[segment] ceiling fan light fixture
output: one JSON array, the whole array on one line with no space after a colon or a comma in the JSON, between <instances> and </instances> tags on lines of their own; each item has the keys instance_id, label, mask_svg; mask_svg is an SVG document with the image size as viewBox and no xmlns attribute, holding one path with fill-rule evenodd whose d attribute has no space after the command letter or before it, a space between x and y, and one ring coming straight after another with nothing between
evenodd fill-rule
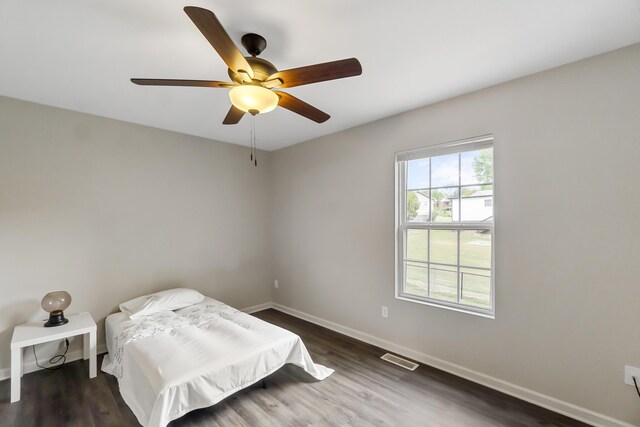
<instances>
[{"instance_id":1,"label":"ceiling fan light fixture","mask_svg":"<svg viewBox=\"0 0 640 427\"><path fill-rule=\"evenodd\" d=\"M278 104L279 98L277 94L272 91L261 86L253 85L240 85L231 89L229 93L229 97L232 104L237 108L245 112L253 114L257 111L257 114L263 114L274 110Z\"/></svg>"}]
</instances>

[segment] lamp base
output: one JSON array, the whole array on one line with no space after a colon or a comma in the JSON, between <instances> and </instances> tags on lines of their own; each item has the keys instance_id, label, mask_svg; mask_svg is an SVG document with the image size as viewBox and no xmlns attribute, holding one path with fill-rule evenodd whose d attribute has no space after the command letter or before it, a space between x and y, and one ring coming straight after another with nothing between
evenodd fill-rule
<instances>
[{"instance_id":1,"label":"lamp base","mask_svg":"<svg viewBox=\"0 0 640 427\"><path fill-rule=\"evenodd\" d=\"M65 324L68 323L68 319L64 318L63 311L59 310L55 310L57 311L52 311L50 314L49 320L44 324L44 327L51 327L60 326Z\"/></svg>"}]
</instances>

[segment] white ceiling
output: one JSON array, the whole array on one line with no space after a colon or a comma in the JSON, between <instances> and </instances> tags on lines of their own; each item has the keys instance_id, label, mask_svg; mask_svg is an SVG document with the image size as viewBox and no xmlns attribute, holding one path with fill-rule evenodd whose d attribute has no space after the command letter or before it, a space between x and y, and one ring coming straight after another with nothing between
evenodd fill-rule
<instances>
[{"instance_id":1,"label":"white ceiling","mask_svg":"<svg viewBox=\"0 0 640 427\"><path fill-rule=\"evenodd\" d=\"M228 80L226 66L183 11L185 4L212 9L237 45L243 33L256 32L267 38L268 46L261 56L283 69L357 56L364 68L361 76L286 90L331 115L331 120L319 125L281 108L256 119L258 148L273 150L395 114L628 45L640 42L640 0L318 0L314 1L288 0L195 0L191 2L163 0L0 0L0 94L11 97L248 146L250 121L247 116L236 127L220 124L230 106L226 89L142 87L129 83L132 77Z\"/></svg>"}]
</instances>

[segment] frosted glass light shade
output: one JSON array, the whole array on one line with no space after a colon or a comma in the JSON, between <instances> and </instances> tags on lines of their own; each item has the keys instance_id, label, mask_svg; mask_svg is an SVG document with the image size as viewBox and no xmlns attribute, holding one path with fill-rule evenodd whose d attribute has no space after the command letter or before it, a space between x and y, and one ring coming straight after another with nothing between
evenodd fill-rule
<instances>
[{"instance_id":1,"label":"frosted glass light shade","mask_svg":"<svg viewBox=\"0 0 640 427\"><path fill-rule=\"evenodd\" d=\"M253 114L256 110L258 115L269 112L277 107L279 98L274 92L261 86L251 85L241 85L231 89L229 93L229 97L232 104L237 108L245 112Z\"/></svg>"},{"instance_id":2,"label":"frosted glass light shade","mask_svg":"<svg viewBox=\"0 0 640 427\"><path fill-rule=\"evenodd\" d=\"M54 311L62 311L68 308L71 302L71 297L69 293L65 291L56 291L48 293L44 296L41 302L41 306L45 311L50 313Z\"/></svg>"},{"instance_id":3,"label":"frosted glass light shade","mask_svg":"<svg viewBox=\"0 0 640 427\"><path fill-rule=\"evenodd\" d=\"M41 302L41 305L44 310L50 313L49 320L43 325L46 327L60 326L68 323L68 319L64 318L63 310L67 309L71 302L71 297L67 291L56 291L48 293L44 296Z\"/></svg>"}]
</instances>

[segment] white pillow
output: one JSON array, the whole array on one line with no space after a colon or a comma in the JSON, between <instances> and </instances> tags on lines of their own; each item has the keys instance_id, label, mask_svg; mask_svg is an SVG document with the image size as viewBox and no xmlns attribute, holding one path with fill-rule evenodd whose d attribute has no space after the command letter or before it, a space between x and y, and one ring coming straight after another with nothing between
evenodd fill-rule
<instances>
[{"instance_id":1,"label":"white pillow","mask_svg":"<svg viewBox=\"0 0 640 427\"><path fill-rule=\"evenodd\" d=\"M196 290L184 288L177 288L139 297L123 303L119 305L120 310L128 314L131 320L163 311L170 311L179 309L193 305L203 301L204 296Z\"/></svg>"}]
</instances>

